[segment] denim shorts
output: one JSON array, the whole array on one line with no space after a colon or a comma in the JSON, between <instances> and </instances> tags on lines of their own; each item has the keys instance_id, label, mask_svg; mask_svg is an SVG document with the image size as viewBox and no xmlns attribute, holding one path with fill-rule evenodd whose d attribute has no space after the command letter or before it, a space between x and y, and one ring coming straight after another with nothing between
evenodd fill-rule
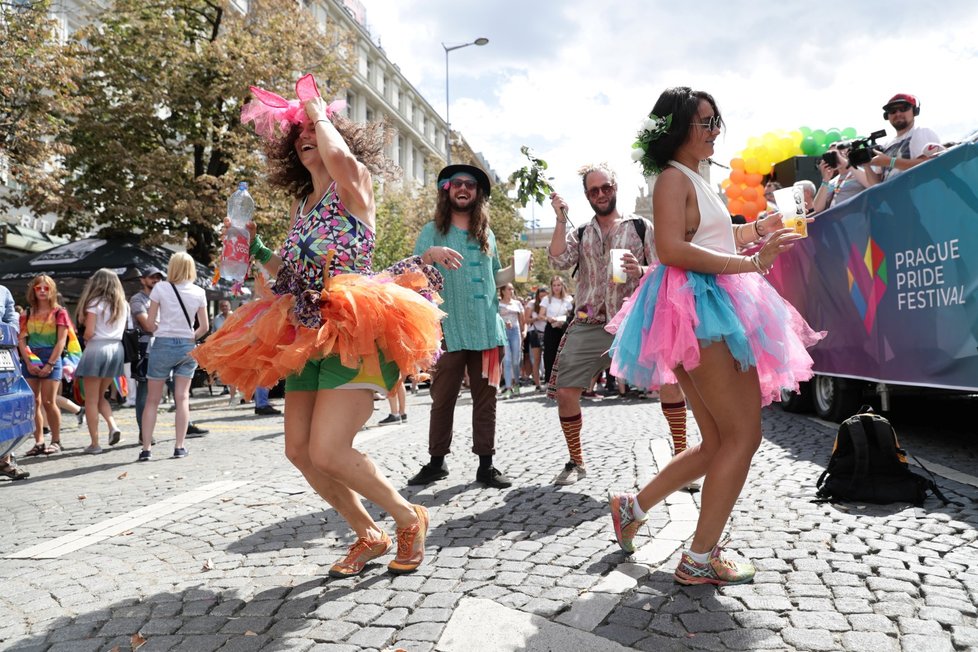
<instances>
[{"instance_id":1,"label":"denim shorts","mask_svg":"<svg viewBox=\"0 0 978 652\"><path fill-rule=\"evenodd\" d=\"M190 354L197 344L193 339L182 338L156 337L149 348L148 365L146 376L148 380L168 380L171 370L175 376L192 378L197 367L197 362Z\"/></svg>"},{"instance_id":2,"label":"denim shorts","mask_svg":"<svg viewBox=\"0 0 978 652\"><path fill-rule=\"evenodd\" d=\"M51 369L51 373L47 376L35 376L30 373L26 364L23 367L25 378L40 380L44 380L61 381L63 376L62 358L59 356ZM53 347L33 347L32 352L40 359L42 366L45 362L49 362L50 357L53 352Z\"/></svg>"}]
</instances>

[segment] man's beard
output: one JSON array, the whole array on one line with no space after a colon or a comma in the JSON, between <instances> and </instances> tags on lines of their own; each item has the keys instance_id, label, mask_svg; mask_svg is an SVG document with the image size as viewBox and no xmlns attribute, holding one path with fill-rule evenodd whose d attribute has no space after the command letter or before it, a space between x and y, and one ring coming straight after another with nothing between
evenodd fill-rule
<instances>
[{"instance_id":1,"label":"man's beard","mask_svg":"<svg viewBox=\"0 0 978 652\"><path fill-rule=\"evenodd\" d=\"M609 200L606 208L604 209L599 208L599 206L593 202L589 201L592 208L598 216L602 217L612 214L616 209L617 196L612 196Z\"/></svg>"},{"instance_id":2,"label":"man's beard","mask_svg":"<svg viewBox=\"0 0 978 652\"><path fill-rule=\"evenodd\" d=\"M897 130L901 130L905 129L910 126L910 121L905 118L898 118L891 122L891 126Z\"/></svg>"},{"instance_id":3,"label":"man's beard","mask_svg":"<svg viewBox=\"0 0 978 652\"><path fill-rule=\"evenodd\" d=\"M477 197L470 198L467 205L463 206L459 205L453 197L449 197L450 206L452 211L458 213L473 213L477 204Z\"/></svg>"}]
</instances>

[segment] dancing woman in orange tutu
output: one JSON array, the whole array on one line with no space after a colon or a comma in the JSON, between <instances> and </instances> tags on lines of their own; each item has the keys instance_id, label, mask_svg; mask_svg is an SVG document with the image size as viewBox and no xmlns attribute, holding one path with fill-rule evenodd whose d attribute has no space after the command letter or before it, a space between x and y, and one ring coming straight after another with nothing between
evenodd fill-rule
<instances>
[{"instance_id":1,"label":"dancing woman in orange tutu","mask_svg":"<svg viewBox=\"0 0 978 652\"><path fill-rule=\"evenodd\" d=\"M277 278L272 290L279 296L258 300L237 311L195 354L206 368L217 371L225 381L249 392L258 384L273 384L260 373L280 374L282 369L296 369L286 380L285 409L285 454L317 492L348 522L358 537L346 557L332 566L329 576L344 577L361 574L366 563L388 552L392 541L362 506L361 495L391 515L397 525L397 554L387 567L394 573L412 572L421 564L428 525L428 510L405 500L365 454L352 447L355 436L373 412L373 392L386 393L399 380L399 364L431 358L439 344L438 311L435 305L388 277L369 277L375 238L375 203L370 172L383 173L393 168L383 154L385 131L380 123L355 124L334 113L335 105L325 105L309 74L296 83L300 102L288 102L261 89L251 88L258 101L245 106L242 120L254 120L260 134L278 120L286 134L272 139L267 150L271 182L290 191L296 197L291 208L291 227L284 246L274 255L252 231L252 256ZM413 277L427 283L424 271L415 270ZM392 322L404 319L414 320L404 325Z\"/></svg>"}]
</instances>

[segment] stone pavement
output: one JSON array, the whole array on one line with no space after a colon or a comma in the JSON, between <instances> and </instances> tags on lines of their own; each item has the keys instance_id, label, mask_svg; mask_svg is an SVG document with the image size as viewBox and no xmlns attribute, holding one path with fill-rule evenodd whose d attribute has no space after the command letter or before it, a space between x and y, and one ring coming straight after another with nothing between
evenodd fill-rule
<instances>
[{"instance_id":1,"label":"stone pavement","mask_svg":"<svg viewBox=\"0 0 978 652\"><path fill-rule=\"evenodd\" d=\"M583 438L589 476L576 485L558 489L549 483L567 457L553 404L535 394L500 403L496 465L516 480L512 490L486 490L473 482L477 460L470 450L470 405L460 400L450 478L404 495L430 508L432 520L425 564L413 575L393 577L378 563L357 579L331 580L324 573L353 540L350 532L283 458L282 417L256 417L249 406L226 407L220 400L195 399L194 421L211 429L209 436L189 440L190 457L177 461L163 457L172 445L172 415L160 416L156 462L137 465L134 436L99 457L80 454L87 437L69 428L63 435L69 451L48 459L23 461L33 477L18 483L0 482L5 528L0 545L0 649L85 652L91 650L339 650L688 650L978 650L975 604L978 600L978 482L951 446L915 444L912 450L956 479L941 479L941 487L960 507L929 499L924 507L813 504L814 482L827 460L835 427L773 408L764 411L765 439L730 524L731 549L756 562L756 582L738 587L682 587L671 581L679 549L693 533L699 495L680 492L652 510L635 555L626 558L615 545L606 503L607 489L632 490L670 458L666 424L655 401L609 399L585 404ZM409 420L403 426L371 427L357 439L399 488L426 460L428 396L409 394ZM133 432L132 410L118 413L125 433ZM387 415L386 402L379 401L372 423ZM391 519L367 506L392 533Z\"/></svg>"}]
</instances>

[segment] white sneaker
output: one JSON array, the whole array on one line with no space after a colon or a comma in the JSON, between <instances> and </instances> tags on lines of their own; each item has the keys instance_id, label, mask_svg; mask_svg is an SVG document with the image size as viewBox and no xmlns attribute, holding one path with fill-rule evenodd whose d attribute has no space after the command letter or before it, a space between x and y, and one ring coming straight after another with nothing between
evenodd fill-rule
<instances>
[{"instance_id":1,"label":"white sneaker","mask_svg":"<svg viewBox=\"0 0 978 652\"><path fill-rule=\"evenodd\" d=\"M564 467L562 471L554 478L553 483L556 485L571 485L584 478L587 474L586 469L583 465L579 465L570 460Z\"/></svg>"}]
</instances>

